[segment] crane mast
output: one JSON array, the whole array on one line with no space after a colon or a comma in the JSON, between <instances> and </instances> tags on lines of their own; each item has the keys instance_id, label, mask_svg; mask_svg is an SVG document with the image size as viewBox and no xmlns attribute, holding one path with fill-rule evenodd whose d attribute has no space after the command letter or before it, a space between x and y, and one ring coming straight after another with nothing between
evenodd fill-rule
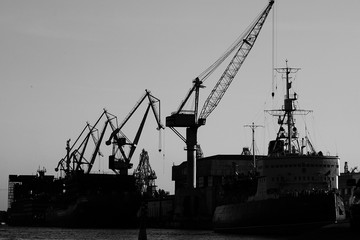
<instances>
[{"instance_id":1,"label":"crane mast","mask_svg":"<svg viewBox=\"0 0 360 240\"><path fill-rule=\"evenodd\" d=\"M195 164L194 164L196 157L200 155L201 150L197 142L197 132L198 128L206 123L206 119L217 106L237 73L251 50L270 11L274 1L270 0L266 7L253 22L248 28L248 30L213 64L201 74L193 80L193 86L188 93L176 112L166 118L166 126L173 130L186 144L187 158L187 182L188 188L193 188L195 184L195 179L194 175L195 171ZM200 114L198 105L199 101L199 90L204 87L202 84L217 67L236 49L236 53L230 62L206 100ZM193 93L195 94L195 105L194 110L190 111L182 110ZM186 127L186 137L182 136L181 133L174 127Z\"/></svg>"}]
</instances>

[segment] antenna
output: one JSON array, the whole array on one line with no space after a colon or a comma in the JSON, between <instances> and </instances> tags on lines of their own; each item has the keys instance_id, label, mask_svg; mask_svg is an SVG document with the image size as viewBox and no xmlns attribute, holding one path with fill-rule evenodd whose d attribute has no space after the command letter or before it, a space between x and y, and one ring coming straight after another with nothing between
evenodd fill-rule
<instances>
[{"instance_id":1,"label":"antenna","mask_svg":"<svg viewBox=\"0 0 360 240\"><path fill-rule=\"evenodd\" d=\"M252 129L252 145L253 161L253 165L255 169L256 167L255 151L255 129L259 127L265 127L261 125L255 125L254 122L250 125L244 125L244 127L248 127Z\"/></svg>"}]
</instances>

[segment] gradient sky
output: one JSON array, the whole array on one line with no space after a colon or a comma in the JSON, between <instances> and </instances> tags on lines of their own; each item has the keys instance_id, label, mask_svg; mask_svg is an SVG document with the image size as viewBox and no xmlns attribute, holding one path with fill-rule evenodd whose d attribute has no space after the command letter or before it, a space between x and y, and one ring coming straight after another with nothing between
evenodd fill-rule
<instances>
[{"instance_id":1,"label":"gradient sky","mask_svg":"<svg viewBox=\"0 0 360 240\"><path fill-rule=\"evenodd\" d=\"M65 153L66 139L76 139L87 121L94 123L105 108L122 121L147 88L161 100L162 120L177 108L191 86L191 81L216 60L247 27L267 4L267 0L184 0L180 1L170 0L136 1L52 0L0 0L0 95L1 125L0 148L0 210L7 210L7 187L9 174L35 174L39 167L45 167L48 174L55 174L54 169ZM283 67L287 58L291 67L301 68L294 81L294 87L299 96L300 108L315 110L306 118L316 150L340 156L342 168L345 161L349 162L350 168L360 165L357 149L360 118L359 107L360 79L359 55L360 31L358 16L360 0L303 0L277 0L275 14L276 32L275 62L277 67ZM207 124L199 129L199 142L206 156L218 154L240 154L243 146L251 146L251 131L243 126L252 122L264 125L256 134L257 145L261 153L266 153L267 143L276 127L262 111L282 102L271 100L272 82L272 17L271 13L255 45L217 109L208 117ZM158 177L157 183L159 187L172 192L171 166L185 161L184 143L168 128L162 134L163 151L158 153L158 134L153 116L150 117L132 161L136 167L142 147L149 152L150 162ZM201 93L201 104L220 77L217 73L205 82L206 87ZM95 171L107 171L107 155L96 163ZM138 125L132 122L129 127L129 131L136 129ZM282 86L281 76L277 76L277 86ZM101 151L106 152L108 146L102 146ZM285 94L280 91L276 96Z\"/></svg>"}]
</instances>

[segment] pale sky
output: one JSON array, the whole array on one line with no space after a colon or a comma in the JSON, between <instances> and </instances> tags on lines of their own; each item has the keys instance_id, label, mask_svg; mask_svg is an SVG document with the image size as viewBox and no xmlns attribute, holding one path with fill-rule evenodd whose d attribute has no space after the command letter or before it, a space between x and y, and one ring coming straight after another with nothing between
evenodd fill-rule
<instances>
[{"instance_id":1,"label":"pale sky","mask_svg":"<svg viewBox=\"0 0 360 240\"><path fill-rule=\"evenodd\" d=\"M184 0L180 1L170 0L136 1L52 0L0 0L0 108L2 116L0 120L1 131L0 144L0 210L7 210L7 187L9 174L35 174L39 167L45 167L48 174L56 174L54 170L58 162L65 154L66 139L76 139L87 121L94 123L105 108L122 121L147 88L161 101L162 121L179 106L195 78L218 58L268 4L268 0ZM351 168L360 165L360 160L357 156L360 117L359 104L360 83L359 79L360 33L358 17L360 0L277 0L275 6L276 39L275 60L277 67L283 67L287 58L291 67L301 68L294 81L301 108L314 110L313 114L307 116L307 123L313 130L311 136L316 150L340 156L341 168L346 160ZM272 32L273 16L271 12L257 42L219 105L207 119L207 124L199 129L199 141L206 157L217 154L241 154L242 147L251 145L251 131L243 126L252 122L264 125L256 134L257 145L261 153L266 153L268 139L276 137L268 134L275 131L275 125L266 123L271 117L265 115L263 110L275 104L271 99L272 77ZM153 116L149 115L148 121L132 161L136 168L142 147L149 152L150 162L158 177L156 183L160 188L173 192L174 184L171 180L171 167L180 163L186 159L183 142L170 130L166 128L162 138L163 151L158 153L158 134ZM217 73L206 81L206 88L200 93L202 104L221 75ZM107 171L107 155L95 164L94 170ZM129 131L137 131L137 123L131 122ZM106 153L108 147L103 145L100 149Z\"/></svg>"}]
</instances>

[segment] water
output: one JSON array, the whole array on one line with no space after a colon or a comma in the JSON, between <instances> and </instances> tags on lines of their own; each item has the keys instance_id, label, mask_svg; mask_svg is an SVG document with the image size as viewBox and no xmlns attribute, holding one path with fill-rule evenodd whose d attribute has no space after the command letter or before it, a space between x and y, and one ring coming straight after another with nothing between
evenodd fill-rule
<instances>
[{"instance_id":1,"label":"water","mask_svg":"<svg viewBox=\"0 0 360 240\"><path fill-rule=\"evenodd\" d=\"M0 228L0 240L28 240L32 239L63 240L73 240L78 239L95 240L138 240L139 230L135 229L74 229L50 228L40 228L12 227L4 226ZM245 236L222 234L215 233L211 231L194 231L170 229L147 229L147 240L194 240L192 239L200 240L230 240L234 239L249 240L263 240L278 239L278 238L254 236Z\"/></svg>"},{"instance_id":2,"label":"water","mask_svg":"<svg viewBox=\"0 0 360 240\"><path fill-rule=\"evenodd\" d=\"M298 240L325 239L329 240L358 239L360 233L358 229L351 230L348 223L344 223L332 224L316 230L307 232L302 232L299 234L286 235L259 236L253 235L239 235L221 234L210 231L198 231L171 229L147 229L147 239L150 240L206 240L262 240L287 239ZM76 240L80 239L89 240L138 240L139 230L137 229L71 229L55 228L17 227L1 226L0 224L0 240L30 240L35 239L39 240L43 239L50 240Z\"/></svg>"}]
</instances>

